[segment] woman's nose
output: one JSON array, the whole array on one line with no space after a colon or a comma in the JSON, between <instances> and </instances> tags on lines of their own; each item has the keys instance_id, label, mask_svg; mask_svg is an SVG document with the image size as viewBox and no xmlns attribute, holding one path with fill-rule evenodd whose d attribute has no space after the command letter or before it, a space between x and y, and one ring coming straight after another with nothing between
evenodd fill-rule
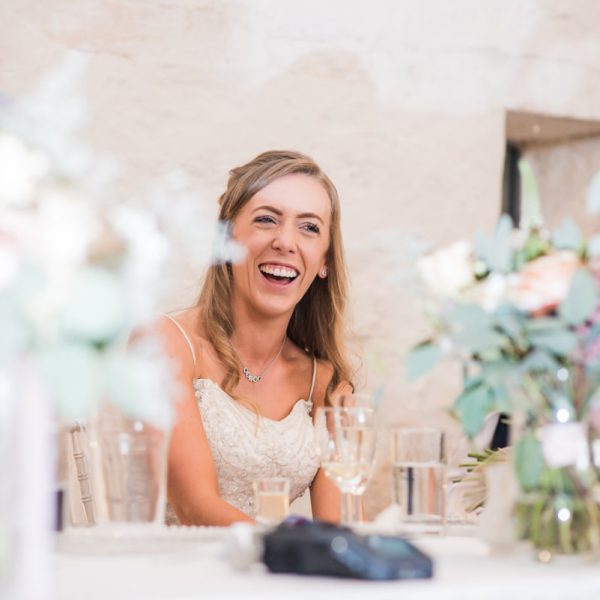
<instances>
[{"instance_id":1,"label":"woman's nose","mask_svg":"<svg viewBox=\"0 0 600 600\"><path fill-rule=\"evenodd\" d=\"M283 252L294 252L296 249L296 230L292 227L283 225L278 228L275 234L272 245L274 249L277 249Z\"/></svg>"}]
</instances>

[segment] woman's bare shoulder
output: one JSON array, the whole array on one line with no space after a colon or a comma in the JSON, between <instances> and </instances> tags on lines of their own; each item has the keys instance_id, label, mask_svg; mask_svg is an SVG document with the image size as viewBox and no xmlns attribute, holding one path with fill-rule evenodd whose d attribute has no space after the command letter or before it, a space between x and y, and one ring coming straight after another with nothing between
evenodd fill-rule
<instances>
[{"instance_id":1,"label":"woman's bare shoulder","mask_svg":"<svg viewBox=\"0 0 600 600\"><path fill-rule=\"evenodd\" d=\"M158 315L153 321L142 330L137 331L132 335L132 339L147 335L158 336L162 341L166 353L177 361L184 372L195 373L196 367L202 357L204 345L203 336L198 327L198 309L192 308L173 314Z\"/></svg>"},{"instance_id":2,"label":"woman's bare shoulder","mask_svg":"<svg viewBox=\"0 0 600 600\"><path fill-rule=\"evenodd\" d=\"M322 359L317 359L317 375L315 385L315 390L313 396L316 406L323 405L325 401L326 392L334 374L334 367L328 360ZM332 398L341 394L345 394L352 393L353 389L349 381L341 381L331 393Z\"/></svg>"}]
</instances>

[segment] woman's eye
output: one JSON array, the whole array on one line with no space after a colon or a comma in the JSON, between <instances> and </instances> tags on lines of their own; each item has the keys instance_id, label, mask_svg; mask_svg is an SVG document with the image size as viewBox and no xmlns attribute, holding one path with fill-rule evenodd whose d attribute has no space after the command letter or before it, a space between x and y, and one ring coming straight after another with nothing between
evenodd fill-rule
<instances>
[{"instance_id":1,"label":"woman's eye","mask_svg":"<svg viewBox=\"0 0 600 600\"><path fill-rule=\"evenodd\" d=\"M254 222L259 223L266 223L271 224L275 223L275 218L269 215L262 215L255 218Z\"/></svg>"},{"instance_id":2,"label":"woman's eye","mask_svg":"<svg viewBox=\"0 0 600 600\"><path fill-rule=\"evenodd\" d=\"M320 233L320 229L318 225L314 223L308 222L302 225L303 228L308 231L312 233L316 233L316 234Z\"/></svg>"}]
</instances>

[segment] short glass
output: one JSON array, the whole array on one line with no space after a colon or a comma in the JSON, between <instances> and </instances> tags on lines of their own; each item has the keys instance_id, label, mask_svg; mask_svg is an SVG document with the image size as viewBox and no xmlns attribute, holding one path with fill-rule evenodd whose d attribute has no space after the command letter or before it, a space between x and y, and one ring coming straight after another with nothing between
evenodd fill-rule
<instances>
[{"instance_id":1,"label":"short glass","mask_svg":"<svg viewBox=\"0 0 600 600\"><path fill-rule=\"evenodd\" d=\"M418 532L444 533L446 524L446 491L447 487L446 474L446 458L445 435L443 431L432 428L394 428L392 434L393 500L400 507L402 524L415 525Z\"/></svg>"},{"instance_id":2,"label":"short glass","mask_svg":"<svg viewBox=\"0 0 600 600\"><path fill-rule=\"evenodd\" d=\"M279 523L289 515L289 497L290 487L289 480L285 478L262 478L253 482L253 488L255 497L256 515L256 521L263 524L271 525L275 525Z\"/></svg>"}]
</instances>

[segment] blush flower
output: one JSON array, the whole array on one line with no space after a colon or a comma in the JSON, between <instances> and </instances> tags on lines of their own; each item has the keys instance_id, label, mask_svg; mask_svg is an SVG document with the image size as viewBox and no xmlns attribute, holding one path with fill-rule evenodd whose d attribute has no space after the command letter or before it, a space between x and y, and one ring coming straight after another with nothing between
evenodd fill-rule
<instances>
[{"instance_id":1,"label":"blush flower","mask_svg":"<svg viewBox=\"0 0 600 600\"><path fill-rule=\"evenodd\" d=\"M564 250L550 255L542 256L528 263L517 273L510 277L508 296L518 309L539 316L546 314L557 308L558 306L567 296L573 276L580 265L580 260L574 252Z\"/></svg>"}]
</instances>

